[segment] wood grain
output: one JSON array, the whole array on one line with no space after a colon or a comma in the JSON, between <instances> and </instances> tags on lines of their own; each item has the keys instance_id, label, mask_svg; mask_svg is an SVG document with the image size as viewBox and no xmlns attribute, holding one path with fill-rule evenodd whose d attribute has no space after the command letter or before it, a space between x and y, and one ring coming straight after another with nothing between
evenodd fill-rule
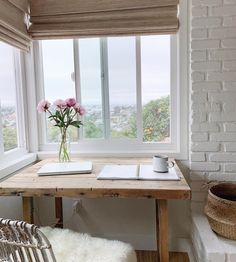
<instances>
[{"instance_id":1,"label":"wood grain","mask_svg":"<svg viewBox=\"0 0 236 262\"><path fill-rule=\"evenodd\" d=\"M93 164L93 170L92 174L79 174L69 175L47 176L37 177L37 170L47 163L57 161L52 159L41 161L17 174L0 183L0 195L5 196L23 196L24 219L30 223L33 218L31 214L33 213L31 208L32 204L31 200L33 196L51 196L56 197L56 208L57 206L56 216L60 219L61 227L63 222L62 217L62 205L60 197L80 197L93 198L106 197L129 198L149 198L156 199L158 211L157 228L159 252L159 262L169 262L168 243L168 224L167 199L190 199L190 188L187 183L176 162L175 167L177 173L181 181L149 181L127 180L97 180L96 177L106 164L152 164L150 159L125 158L121 159L113 158L97 158L92 160ZM84 158L82 159L76 159L76 161L84 161L89 159Z\"/></svg>"},{"instance_id":2,"label":"wood grain","mask_svg":"<svg viewBox=\"0 0 236 262\"><path fill-rule=\"evenodd\" d=\"M47 176L41 177L37 176L37 170L46 163L51 162L56 162L55 159L41 161L34 165L11 177L0 183L0 195L5 196L44 196L67 197L76 197L97 198L104 197L127 198L139 198L162 199L190 199L191 195L190 188L183 176L176 163L175 168L180 178L180 181L147 181L115 180L97 180L96 177L105 164L149 164L151 159L133 159L128 158L120 159L98 158L96 159L92 159L93 165L93 170L92 174L65 175L55 176ZM77 161L89 160L84 158L82 159L77 159Z\"/></svg>"},{"instance_id":3,"label":"wood grain","mask_svg":"<svg viewBox=\"0 0 236 262\"><path fill-rule=\"evenodd\" d=\"M138 258L138 262L157 262L159 261L158 257L158 253L155 251L136 251L137 257ZM189 262L188 254L186 253L174 252L170 252L170 262Z\"/></svg>"},{"instance_id":4,"label":"wood grain","mask_svg":"<svg viewBox=\"0 0 236 262\"><path fill-rule=\"evenodd\" d=\"M34 218L33 203L33 198L31 197L24 197L22 198L23 214L23 220L31 224L35 223L34 222Z\"/></svg>"},{"instance_id":5,"label":"wood grain","mask_svg":"<svg viewBox=\"0 0 236 262\"><path fill-rule=\"evenodd\" d=\"M157 229L158 237L159 251L159 255L160 261L165 262L169 262L169 250L168 231L168 215L167 204L167 200L156 200L156 215L158 222L156 226L157 226L158 230Z\"/></svg>"},{"instance_id":6,"label":"wood grain","mask_svg":"<svg viewBox=\"0 0 236 262\"><path fill-rule=\"evenodd\" d=\"M63 228L63 205L62 198L60 197L56 197L55 200L55 212L57 223L55 227L62 228Z\"/></svg>"}]
</instances>

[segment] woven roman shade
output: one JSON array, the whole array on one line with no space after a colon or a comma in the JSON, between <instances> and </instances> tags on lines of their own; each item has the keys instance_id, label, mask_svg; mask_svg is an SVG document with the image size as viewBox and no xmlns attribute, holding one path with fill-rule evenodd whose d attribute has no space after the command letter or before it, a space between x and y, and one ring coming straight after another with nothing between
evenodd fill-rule
<instances>
[{"instance_id":1,"label":"woven roman shade","mask_svg":"<svg viewBox=\"0 0 236 262\"><path fill-rule=\"evenodd\" d=\"M26 17L28 13L28 0L0 0L0 40L5 42L20 49L28 51L30 46L31 38L28 34L27 29L25 22Z\"/></svg>"},{"instance_id":2,"label":"woven roman shade","mask_svg":"<svg viewBox=\"0 0 236 262\"><path fill-rule=\"evenodd\" d=\"M148 34L169 34L176 33L179 27L178 14L178 6L179 0L30 0L30 19L31 25L29 29L30 36L35 39L65 38L103 36L129 35Z\"/></svg>"}]
</instances>

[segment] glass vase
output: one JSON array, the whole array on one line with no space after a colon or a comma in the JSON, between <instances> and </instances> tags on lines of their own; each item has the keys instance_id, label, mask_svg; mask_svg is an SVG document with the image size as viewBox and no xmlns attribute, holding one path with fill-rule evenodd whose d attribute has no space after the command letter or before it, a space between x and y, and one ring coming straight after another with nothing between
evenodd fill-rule
<instances>
[{"instance_id":1,"label":"glass vase","mask_svg":"<svg viewBox=\"0 0 236 262\"><path fill-rule=\"evenodd\" d=\"M67 132L62 132L64 133L61 133L60 137L59 148L59 152L58 156L59 158L59 162L70 162L70 143L69 139L67 135Z\"/></svg>"}]
</instances>

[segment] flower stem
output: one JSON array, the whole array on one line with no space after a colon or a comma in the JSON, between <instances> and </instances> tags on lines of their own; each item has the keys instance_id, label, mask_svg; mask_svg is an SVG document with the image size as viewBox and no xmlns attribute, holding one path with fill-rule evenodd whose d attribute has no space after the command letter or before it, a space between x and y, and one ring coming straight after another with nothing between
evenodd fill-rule
<instances>
[{"instance_id":1,"label":"flower stem","mask_svg":"<svg viewBox=\"0 0 236 262\"><path fill-rule=\"evenodd\" d=\"M62 128L60 129L61 133L61 139L59 151L59 161L62 162L69 162L70 160L69 152L68 151L69 149L67 145L67 130L66 128Z\"/></svg>"}]
</instances>

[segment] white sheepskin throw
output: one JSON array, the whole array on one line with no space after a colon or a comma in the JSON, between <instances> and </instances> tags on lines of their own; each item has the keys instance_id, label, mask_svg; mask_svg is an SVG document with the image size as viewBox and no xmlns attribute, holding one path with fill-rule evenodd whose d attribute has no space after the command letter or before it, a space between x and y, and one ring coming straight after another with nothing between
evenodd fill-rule
<instances>
[{"instance_id":1,"label":"white sheepskin throw","mask_svg":"<svg viewBox=\"0 0 236 262\"><path fill-rule=\"evenodd\" d=\"M120 241L114 240L108 240L100 238L92 237L87 234L83 234L72 231L68 229L62 229L47 227L39 228L46 236L50 242L57 261L58 262L135 262L137 261L135 252L131 245Z\"/></svg>"}]
</instances>

